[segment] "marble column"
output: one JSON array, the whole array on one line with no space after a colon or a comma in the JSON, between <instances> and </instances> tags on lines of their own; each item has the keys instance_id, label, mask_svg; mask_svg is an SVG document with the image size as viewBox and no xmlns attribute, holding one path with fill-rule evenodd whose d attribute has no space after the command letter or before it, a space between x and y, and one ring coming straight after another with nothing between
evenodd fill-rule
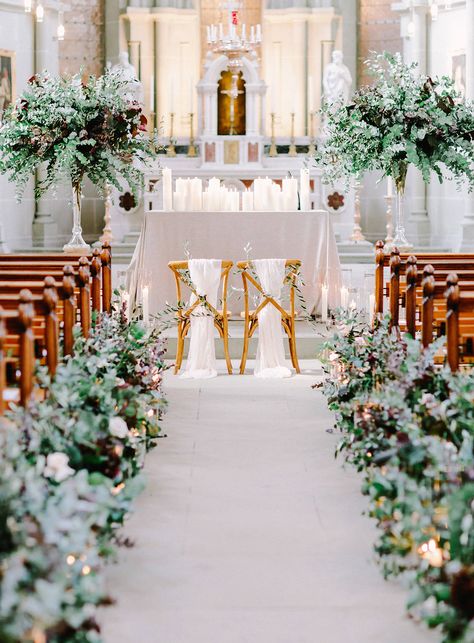
<instances>
[{"instance_id":1,"label":"marble column","mask_svg":"<svg viewBox=\"0 0 474 643\"><path fill-rule=\"evenodd\" d=\"M53 75L59 73L58 52L58 45L56 36L57 20L57 11L46 5L43 22L37 23L32 13L33 28L35 32L35 72L38 73L47 70ZM32 225L32 245L38 247L43 247L47 245L55 245L58 232L58 227L52 213L51 193L46 193L36 200L34 217ZM35 179L36 185L44 179L45 173L44 167L40 167L37 171Z\"/></svg>"},{"instance_id":2,"label":"marble column","mask_svg":"<svg viewBox=\"0 0 474 643\"><path fill-rule=\"evenodd\" d=\"M430 244L430 223L427 210L427 187L419 171L412 167L409 172L407 183L407 192L409 207L408 215L409 239L416 246L424 246ZM426 74L427 68L427 16L428 8L424 2L414 3L413 12L408 14L408 20L413 20L413 28L412 35L406 34L404 40L404 60L409 63L414 62L418 63L419 74Z\"/></svg>"},{"instance_id":3,"label":"marble column","mask_svg":"<svg viewBox=\"0 0 474 643\"><path fill-rule=\"evenodd\" d=\"M474 0L466 0L466 14L465 23L467 32L466 35L466 97L471 100L474 100ZM462 234L461 251L474 251L474 192L467 195L465 202L465 209L464 218L462 222Z\"/></svg>"}]
</instances>

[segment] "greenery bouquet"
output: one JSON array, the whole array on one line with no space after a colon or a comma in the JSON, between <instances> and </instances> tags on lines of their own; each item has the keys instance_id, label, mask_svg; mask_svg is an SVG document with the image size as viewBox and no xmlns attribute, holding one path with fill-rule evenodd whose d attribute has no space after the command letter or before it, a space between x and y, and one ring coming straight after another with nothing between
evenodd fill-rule
<instances>
[{"instance_id":1,"label":"greenery bouquet","mask_svg":"<svg viewBox=\"0 0 474 643\"><path fill-rule=\"evenodd\" d=\"M69 77L54 77L45 72L32 77L18 100L6 113L4 123L0 130L0 172L8 174L17 184L17 192L20 199L31 175L41 168L35 194L37 198L45 191L65 178L72 183L74 222L72 239L64 249L75 251L88 248L83 239L80 219L81 189L86 175L102 192L109 184L121 189L119 179L125 179L135 194L143 184L143 173L139 165L155 155L153 141L145 134L147 121L139 104L129 97L128 82L115 72L109 72L98 78L92 76L85 82L80 75Z\"/></svg>"},{"instance_id":2,"label":"greenery bouquet","mask_svg":"<svg viewBox=\"0 0 474 643\"><path fill-rule=\"evenodd\" d=\"M349 105L328 104L323 108L325 140L318 158L328 183L352 175L359 176L366 171L379 171L393 178L398 195L402 197L404 193L408 168L410 164L419 169L425 181L429 183L433 171L441 182L447 169L459 185L467 179L471 190L474 182L474 105L463 99L448 77L432 79L418 73L416 63L403 64L400 55L376 54L366 64L376 80L374 85L361 87L354 95ZM403 213L400 206L398 215L396 240L404 246Z\"/></svg>"}]
</instances>

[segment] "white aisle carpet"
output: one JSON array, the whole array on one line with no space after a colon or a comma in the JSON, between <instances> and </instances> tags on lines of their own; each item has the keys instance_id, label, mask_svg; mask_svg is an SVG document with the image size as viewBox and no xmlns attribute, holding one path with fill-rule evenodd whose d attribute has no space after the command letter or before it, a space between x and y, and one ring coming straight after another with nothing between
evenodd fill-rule
<instances>
[{"instance_id":1,"label":"white aisle carpet","mask_svg":"<svg viewBox=\"0 0 474 643\"><path fill-rule=\"evenodd\" d=\"M123 533L135 541L135 548L121 550L119 563L108 568L109 587L118 604L101 612L105 640L110 643L418 643L437 641L437 637L407 619L404 609L406 591L395 583L385 582L371 557L375 531L370 519L361 515L366 503L359 491L360 479L333 457L336 436L325 432L333 423L322 394L310 388L321 373L317 371L287 380L263 381L250 376L223 376L207 381L182 380L168 372L164 386L170 403L163 430L168 435L148 457L146 469L148 485Z\"/></svg>"}]
</instances>

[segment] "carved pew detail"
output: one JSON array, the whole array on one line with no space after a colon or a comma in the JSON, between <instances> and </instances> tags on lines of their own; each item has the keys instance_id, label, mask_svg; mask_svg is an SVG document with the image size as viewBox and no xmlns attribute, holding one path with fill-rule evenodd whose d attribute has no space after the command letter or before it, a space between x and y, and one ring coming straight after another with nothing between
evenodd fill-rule
<instances>
[{"instance_id":1,"label":"carved pew detail","mask_svg":"<svg viewBox=\"0 0 474 643\"><path fill-rule=\"evenodd\" d=\"M102 248L101 256L102 268L102 311L110 315L111 310L112 290L111 258L111 250L109 242L104 242Z\"/></svg>"},{"instance_id":2,"label":"carved pew detail","mask_svg":"<svg viewBox=\"0 0 474 643\"><path fill-rule=\"evenodd\" d=\"M86 257L82 257L79 261L79 268L77 274L77 284L79 288L79 305L81 326L83 335L85 337L89 336L90 326L90 305L91 301L90 294L90 278L89 261Z\"/></svg>"},{"instance_id":3,"label":"carved pew detail","mask_svg":"<svg viewBox=\"0 0 474 643\"><path fill-rule=\"evenodd\" d=\"M432 265L426 265L423 271L423 282L422 317L422 341L424 348L427 348L433 339L434 302L435 284L434 269Z\"/></svg>"}]
</instances>

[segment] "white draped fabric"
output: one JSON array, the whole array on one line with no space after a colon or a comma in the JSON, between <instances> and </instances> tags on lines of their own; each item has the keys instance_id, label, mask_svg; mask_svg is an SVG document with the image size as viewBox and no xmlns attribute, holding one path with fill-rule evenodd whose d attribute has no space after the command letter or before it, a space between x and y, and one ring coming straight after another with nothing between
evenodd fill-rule
<instances>
[{"instance_id":1,"label":"white draped fabric","mask_svg":"<svg viewBox=\"0 0 474 643\"><path fill-rule=\"evenodd\" d=\"M190 326L190 344L186 368L181 377L199 379L217 377L214 334L214 318L212 314L204 305L200 304L196 307L191 315ZM217 299L222 267L222 260L210 259L192 259L188 262L190 278L198 295L205 296L207 300L213 307L217 308ZM190 306L196 301L197 297L192 292L190 300Z\"/></svg>"},{"instance_id":2,"label":"white draped fabric","mask_svg":"<svg viewBox=\"0 0 474 643\"><path fill-rule=\"evenodd\" d=\"M272 303L268 303L258 314L258 341L256 361L254 375L261 378L281 378L290 377L292 373L286 364L283 340L283 331L281 323L281 313ZM270 296L279 303L285 275L285 259L260 259L253 262L260 285L265 294Z\"/></svg>"}]
</instances>

